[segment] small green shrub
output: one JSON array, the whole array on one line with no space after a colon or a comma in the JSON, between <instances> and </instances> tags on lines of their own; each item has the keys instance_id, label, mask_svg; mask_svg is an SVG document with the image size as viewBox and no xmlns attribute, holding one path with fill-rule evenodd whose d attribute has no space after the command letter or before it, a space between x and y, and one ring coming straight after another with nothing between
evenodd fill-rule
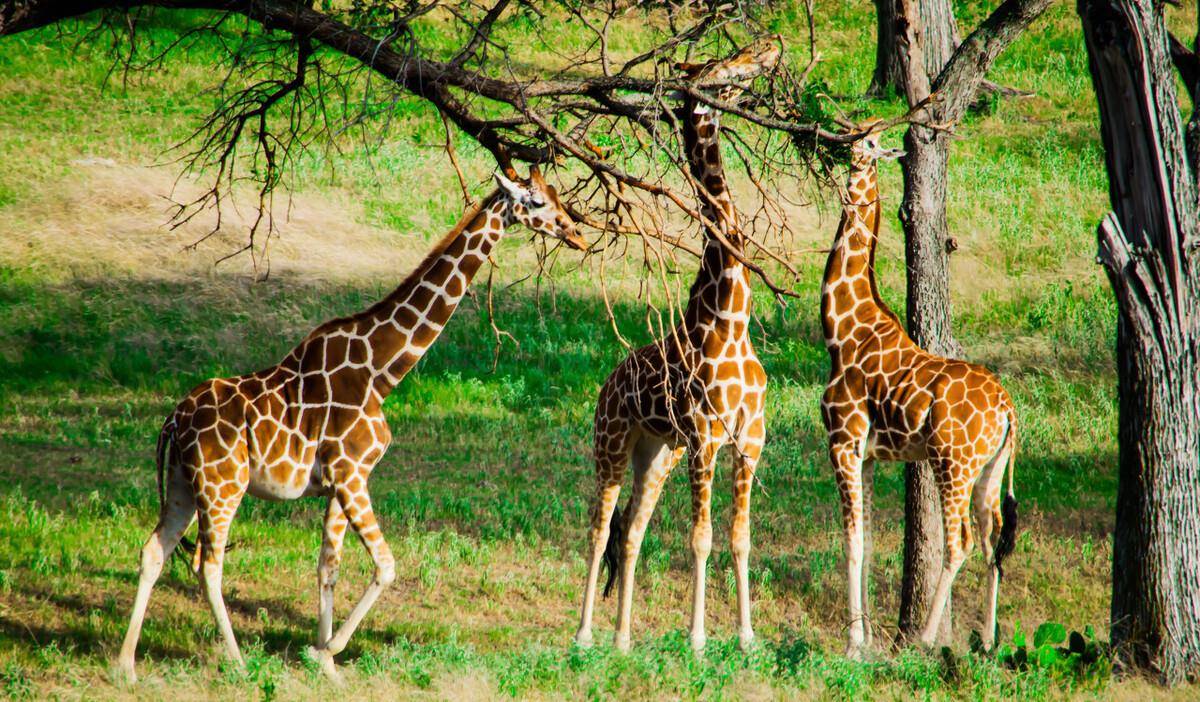
<instances>
[{"instance_id":1,"label":"small green shrub","mask_svg":"<svg viewBox=\"0 0 1200 702\"><path fill-rule=\"evenodd\" d=\"M8 661L0 671L0 688L8 699L20 699L33 697L34 689L33 684L28 673L23 666L15 661Z\"/></svg>"},{"instance_id":2,"label":"small green shrub","mask_svg":"<svg viewBox=\"0 0 1200 702\"><path fill-rule=\"evenodd\" d=\"M1055 622L1047 622L1037 627L1031 643L1018 623L1010 643L1003 643L996 649L996 660L1014 671L1042 670L1056 677L1103 683L1111 677L1112 665L1108 643L1097 640L1094 628L1090 625L1086 626L1083 633L1073 631L1068 635L1065 625Z\"/></svg>"}]
</instances>

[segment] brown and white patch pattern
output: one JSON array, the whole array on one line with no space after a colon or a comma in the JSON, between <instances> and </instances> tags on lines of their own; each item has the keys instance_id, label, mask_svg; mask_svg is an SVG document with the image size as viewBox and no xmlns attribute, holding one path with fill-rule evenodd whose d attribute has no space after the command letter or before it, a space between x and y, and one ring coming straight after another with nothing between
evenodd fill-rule
<instances>
[{"instance_id":1,"label":"brown and white patch pattern","mask_svg":"<svg viewBox=\"0 0 1200 702\"><path fill-rule=\"evenodd\" d=\"M857 655L869 641L863 608L870 565L864 562L864 475L872 475L871 462L929 460L933 465L942 503L946 554L935 597L921 636L926 645L933 643L953 580L973 545L968 512L973 503L979 542L991 566L983 641L989 649L993 641L999 572L992 556L1001 534L1000 486L1015 446L1016 420L1013 404L1003 388L989 371L971 363L939 357L922 350L908 337L899 319L880 299L874 274L874 259L880 221L880 204L877 176L878 134L871 134L855 143L841 223L828 260L822 287L821 306L825 343L831 359L831 374L820 404L841 501L848 561L849 638L848 655Z\"/></svg>"},{"instance_id":2,"label":"brown and white patch pattern","mask_svg":"<svg viewBox=\"0 0 1200 702\"><path fill-rule=\"evenodd\" d=\"M368 491L369 476L392 439L381 408L385 398L431 347L458 306L470 282L508 226L519 221L537 232L573 243L574 227L552 188L534 171L528 181L515 182L498 176L501 188L471 210L392 294L359 314L326 322L311 333L277 365L248 375L206 381L191 391L169 417L160 436L159 456L163 495L159 523L142 549L140 580L130 624L117 664L127 677L134 678L134 654L150 593L164 564L195 517L199 519L199 540L195 564L230 659L242 661L221 594L222 566L230 525L245 493L276 501L314 495L329 498L318 570L319 608L316 652L328 674L335 675L333 661L383 590L394 581L394 559L377 523ZM373 580L336 634L332 629L333 591L347 527L352 528L366 546L376 568Z\"/></svg>"},{"instance_id":3,"label":"brown and white patch pattern","mask_svg":"<svg viewBox=\"0 0 1200 702\"><path fill-rule=\"evenodd\" d=\"M597 490L591 515L588 552L589 567L576 643L586 646L592 642L591 628L600 567L610 537L620 551L618 619L614 643L621 651L629 649L634 573L645 530L669 473L687 450L693 513L691 539L694 582L690 635L693 648L700 651L705 643L705 570L712 543L711 488L718 450L727 445L734 446L733 511L730 535L737 585L740 641L747 647L752 640L748 575L750 492L765 436L763 411L766 375L754 351L748 332L752 293L746 267L709 230L701 267L689 294L689 301L681 324L667 337L631 353L610 375L600 391L594 422L594 444ZM718 114L690 99L685 101L684 142L692 177L696 181L703 217L737 248L742 245L720 155ZM622 517L614 517L622 482L631 464L633 481L630 501ZM610 526L622 519L615 532Z\"/></svg>"}]
</instances>

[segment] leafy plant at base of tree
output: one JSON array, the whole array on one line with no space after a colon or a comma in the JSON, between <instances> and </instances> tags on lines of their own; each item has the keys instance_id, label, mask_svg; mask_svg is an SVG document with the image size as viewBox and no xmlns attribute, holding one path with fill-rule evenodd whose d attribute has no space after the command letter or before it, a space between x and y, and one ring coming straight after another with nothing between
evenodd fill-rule
<instances>
[{"instance_id":1,"label":"leafy plant at base of tree","mask_svg":"<svg viewBox=\"0 0 1200 702\"><path fill-rule=\"evenodd\" d=\"M1073 677L1077 680L1102 683L1111 678L1112 664L1109 644L1097 639L1094 628L1088 624L1082 633L1073 630L1068 636L1065 626L1056 622L1047 622L1040 625L1034 633L1031 645L1018 622L1015 628L1011 643L1002 643L997 647L995 655L997 662L1016 671L1040 669L1060 678ZM979 650L980 646L978 633L973 633L971 639L972 650Z\"/></svg>"}]
</instances>

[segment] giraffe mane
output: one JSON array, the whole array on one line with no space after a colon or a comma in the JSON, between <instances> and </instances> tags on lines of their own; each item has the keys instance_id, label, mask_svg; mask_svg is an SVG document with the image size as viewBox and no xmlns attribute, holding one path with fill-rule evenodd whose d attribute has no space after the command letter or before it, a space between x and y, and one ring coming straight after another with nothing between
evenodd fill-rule
<instances>
[{"instance_id":1,"label":"giraffe mane","mask_svg":"<svg viewBox=\"0 0 1200 702\"><path fill-rule=\"evenodd\" d=\"M903 333L907 335L906 328L898 316L883 299L878 288L876 270L876 256L880 235L879 235L882 217L882 207L875 220L872 233L873 239L870 245L870 252L868 261L870 290L878 308L898 325Z\"/></svg>"},{"instance_id":2,"label":"giraffe mane","mask_svg":"<svg viewBox=\"0 0 1200 702\"><path fill-rule=\"evenodd\" d=\"M393 298L401 291L410 289L417 284L457 237L461 235L472 222L493 203L500 191L496 188L476 204L467 209L455 226L436 243L425 257L391 293L357 316L369 315L377 312L379 308Z\"/></svg>"},{"instance_id":3,"label":"giraffe mane","mask_svg":"<svg viewBox=\"0 0 1200 702\"><path fill-rule=\"evenodd\" d=\"M402 284L407 284L424 274L428 269L446 250L449 246L471 223L477 216L493 203L500 191L497 187L479 202L467 209L455 225L431 250L421 262L409 275Z\"/></svg>"}]
</instances>

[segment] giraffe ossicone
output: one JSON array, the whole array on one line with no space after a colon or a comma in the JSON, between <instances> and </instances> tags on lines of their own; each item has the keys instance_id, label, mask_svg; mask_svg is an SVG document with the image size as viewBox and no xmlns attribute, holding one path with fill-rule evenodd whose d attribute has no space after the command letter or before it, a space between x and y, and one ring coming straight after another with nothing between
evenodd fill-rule
<instances>
[{"instance_id":1,"label":"giraffe ossicone","mask_svg":"<svg viewBox=\"0 0 1200 702\"><path fill-rule=\"evenodd\" d=\"M969 511L973 505L978 538L989 567L983 643L989 650L994 643L998 587L1003 558L1013 549L1016 524L1016 503L1012 488L1012 460L1016 443L1016 414L1010 397L993 375L982 366L929 354L912 341L900 320L879 296L874 268L881 213L876 160L899 156L902 152L881 148L875 123L867 123L864 136L853 143L841 223L829 255L821 290L821 313L825 344L831 359L830 376L820 406L828 435L830 456L840 494L847 553L849 630L847 654L856 657L869 642L869 631L865 628L869 565L864 559L864 492L876 461L931 461L942 506L946 558L921 635L922 644L933 645L954 579L973 545ZM1007 470L1009 483L1002 505L1000 496L1001 482Z\"/></svg>"},{"instance_id":2,"label":"giraffe ossicone","mask_svg":"<svg viewBox=\"0 0 1200 702\"><path fill-rule=\"evenodd\" d=\"M319 601L315 657L328 675L337 678L332 658L342 650L378 597L395 579L394 559L376 521L367 488L370 473L388 447L392 437L381 409L384 399L431 347L458 306L471 281L507 228L517 222L580 251L588 248L553 188L534 167L526 180L496 174L498 189L470 210L391 294L362 312L326 322L315 329L278 364L248 375L208 380L191 391L163 424L156 453L161 507L159 522L141 551L139 582L129 627L116 664L120 675L133 682L136 648L151 591L165 563L192 522L199 519L197 570L229 659L242 662L220 589L229 527L245 493L276 501L317 495L329 498L317 574ZM341 626L333 631L333 593L347 527L360 537L376 566L373 579Z\"/></svg>"}]
</instances>

